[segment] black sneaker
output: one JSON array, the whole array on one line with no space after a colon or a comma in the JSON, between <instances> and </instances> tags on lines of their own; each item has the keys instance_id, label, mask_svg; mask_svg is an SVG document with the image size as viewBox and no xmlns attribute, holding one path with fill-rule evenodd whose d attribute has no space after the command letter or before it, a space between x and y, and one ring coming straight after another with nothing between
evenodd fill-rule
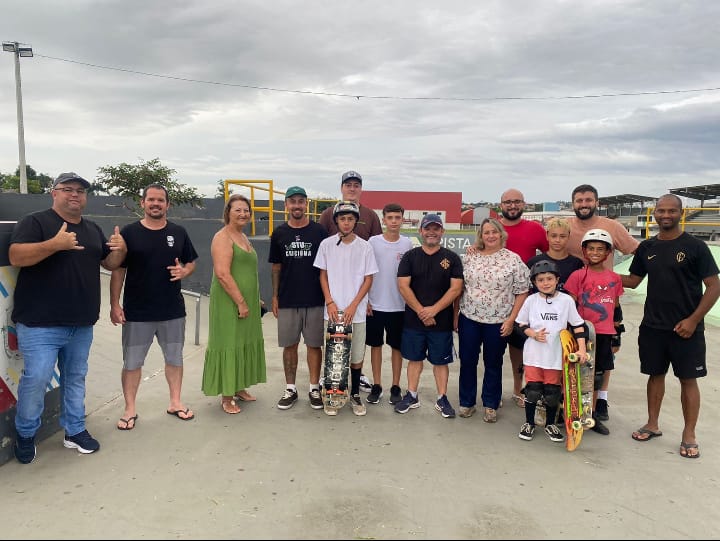
<instances>
[{"instance_id":1,"label":"black sneaker","mask_svg":"<svg viewBox=\"0 0 720 541\"><path fill-rule=\"evenodd\" d=\"M379 403L380 399L383 395L383 391L381 385L377 384L373 384L370 392L366 398L367 403L375 404Z\"/></svg>"},{"instance_id":2,"label":"black sneaker","mask_svg":"<svg viewBox=\"0 0 720 541\"><path fill-rule=\"evenodd\" d=\"M535 430L535 426L529 424L529 423L525 422L521 427L520 431L518 435L519 438L527 441L531 441L533 439Z\"/></svg>"},{"instance_id":3,"label":"black sneaker","mask_svg":"<svg viewBox=\"0 0 720 541\"><path fill-rule=\"evenodd\" d=\"M17 434L14 446L14 455L19 462L23 464L29 464L35 459L36 455L35 437L24 438Z\"/></svg>"},{"instance_id":4,"label":"black sneaker","mask_svg":"<svg viewBox=\"0 0 720 541\"><path fill-rule=\"evenodd\" d=\"M285 410L289 409L294 406L298 399L298 395L297 391L286 388L282 396L277 404L278 409Z\"/></svg>"},{"instance_id":5,"label":"black sneaker","mask_svg":"<svg viewBox=\"0 0 720 541\"><path fill-rule=\"evenodd\" d=\"M99 442L91 436L87 430L86 430L72 436L65 434L64 443L64 447L77 449L80 453L89 454L98 451L100 447Z\"/></svg>"},{"instance_id":6,"label":"black sneaker","mask_svg":"<svg viewBox=\"0 0 720 541\"><path fill-rule=\"evenodd\" d=\"M410 409L414 409L420 407L419 400L416 396L414 399L409 391L408 391L403 399L395 405L394 410L398 413L403 414L407 413Z\"/></svg>"},{"instance_id":7,"label":"black sneaker","mask_svg":"<svg viewBox=\"0 0 720 541\"><path fill-rule=\"evenodd\" d=\"M596 403L595 414L596 418L601 421L609 421L608 404L607 400L603 399L597 399Z\"/></svg>"},{"instance_id":8,"label":"black sneaker","mask_svg":"<svg viewBox=\"0 0 720 541\"><path fill-rule=\"evenodd\" d=\"M454 409L449 402L446 395L444 395L438 399L435 405L435 409L441 413L444 418L454 418L456 414Z\"/></svg>"},{"instance_id":9,"label":"black sneaker","mask_svg":"<svg viewBox=\"0 0 720 541\"><path fill-rule=\"evenodd\" d=\"M309 395L310 407L313 409L323 409L323 402L320 390L318 389L314 389L308 393L308 397Z\"/></svg>"},{"instance_id":10,"label":"black sneaker","mask_svg":"<svg viewBox=\"0 0 720 541\"><path fill-rule=\"evenodd\" d=\"M359 390L368 393L372 391L372 385L369 379L363 374L361 374L359 385Z\"/></svg>"},{"instance_id":11,"label":"black sneaker","mask_svg":"<svg viewBox=\"0 0 720 541\"><path fill-rule=\"evenodd\" d=\"M390 394L389 403L394 405L400 402L402 398L401 388L397 385L393 385L390 390Z\"/></svg>"},{"instance_id":12,"label":"black sneaker","mask_svg":"<svg viewBox=\"0 0 720 541\"><path fill-rule=\"evenodd\" d=\"M593 417L595 421L595 425L590 429L597 433L603 435L609 435L610 431L597 417Z\"/></svg>"},{"instance_id":13,"label":"black sneaker","mask_svg":"<svg viewBox=\"0 0 720 541\"><path fill-rule=\"evenodd\" d=\"M557 426L553 424L548 424L544 429L546 434L551 441L556 442L562 442L565 440L565 436L561 433Z\"/></svg>"}]
</instances>

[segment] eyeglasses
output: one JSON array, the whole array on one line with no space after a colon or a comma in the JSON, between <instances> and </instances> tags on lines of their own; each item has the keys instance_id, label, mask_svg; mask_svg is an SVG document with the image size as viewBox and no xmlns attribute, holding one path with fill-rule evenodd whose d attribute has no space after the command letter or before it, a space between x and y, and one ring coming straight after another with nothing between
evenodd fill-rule
<instances>
[{"instance_id":1,"label":"eyeglasses","mask_svg":"<svg viewBox=\"0 0 720 541\"><path fill-rule=\"evenodd\" d=\"M87 191L85 188L81 188L75 189L67 187L62 187L60 188L54 188L55 191L60 191L66 194L72 194L83 195L87 193Z\"/></svg>"},{"instance_id":2,"label":"eyeglasses","mask_svg":"<svg viewBox=\"0 0 720 541\"><path fill-rule=\"evenodd\" d=\"M524 201L519 199L514 199L516 200L507 200L501 201L501 204L509 206L514 205L518 206L524 203Z\"/></svg>"}]
</instances>

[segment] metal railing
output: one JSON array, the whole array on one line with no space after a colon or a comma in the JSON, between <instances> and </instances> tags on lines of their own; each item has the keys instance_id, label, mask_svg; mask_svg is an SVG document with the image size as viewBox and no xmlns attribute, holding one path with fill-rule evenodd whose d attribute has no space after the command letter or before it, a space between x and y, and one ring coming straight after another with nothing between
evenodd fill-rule
<instances>
[{"instance_id":1,"label":"metal railing","mask_svg":"<svg viewBox=\"0 0 720 541\"><path fill-rule=\"evenodd\" d=\"M720 207L688 207L683 209L680 223L681 229L684 233L686 226L696 227L713 227L720 228ZM651 227L657 227L657 223L653 220L653 213L656 207L648 207L646 210L644 227L645 231L645 238L651 238ZM718 219L714 221L703 221L694 219L702 213L707 211L718 212Z\"/></svg>"},{"instance_id":2,"label":"metal railing","mask_svg":"<svg viewBox=\"0 0 720 541\"><path fill-rule=\"evenodd\" d=\"M224 196L226 202L230 194L230 185L236 185L248 188L250 193L249 197L253 214L257 211L268 212L268 234L271 235L274 228L274 215L277 213L281 214L283 222L287 221L287 212L284 210L276 210L274 207L274 199L276 195L280 196L284 203L284 191L274 189L274 180L254 180L226 179L224 182ZM326 202L334 204L339 200L333 199L317 199L307 198L307 215L313 220L317 221L321 213L319 210L319 204ZM256 205L255 190L259 190L268 193L268 206ZM253 237L256 232L255 219L251 224L251 229L250 233Z\"/></svg>"}]
</instances>

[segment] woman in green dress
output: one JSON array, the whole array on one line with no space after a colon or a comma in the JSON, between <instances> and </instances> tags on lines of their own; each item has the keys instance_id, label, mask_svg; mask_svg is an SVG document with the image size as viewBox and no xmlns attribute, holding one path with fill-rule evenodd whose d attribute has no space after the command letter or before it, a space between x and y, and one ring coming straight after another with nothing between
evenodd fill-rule
<instances>
[{"instance_id":1,"label":"woman in green dress","mask_svg":"<svg viewBox=\"0 0 720 541\"><path fill-rule=\"evenodd\" d=\"M254 402L255 398L245 388L258 383L266 382L266 365L261 321L257 255L243 230L251 218L250 202L245 196L234 194L227 200L223 215L224 227L214 235L211 246L211 253L213 264L213 276L210 291L209 324L209 334L203 373L202 389L206 396L222 395L221 408L228 414L241 413L235 399Z\"/></svg>"}]
</instances>

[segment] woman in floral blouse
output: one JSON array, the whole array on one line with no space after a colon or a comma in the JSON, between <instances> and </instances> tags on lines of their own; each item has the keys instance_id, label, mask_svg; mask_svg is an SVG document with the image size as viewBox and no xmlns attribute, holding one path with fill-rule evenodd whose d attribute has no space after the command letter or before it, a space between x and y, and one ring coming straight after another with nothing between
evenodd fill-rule
<instances>
[{"instance_id":1,"label":"woman in floral blouse","mask_svg":"<svg viewBox=\"0 0 720 541\"><path fill-rule=\"evenodd\" d=\"M464 289L459 301L455 302L456 326L459 337L460 374L459 387L460 417L471 417L476 410L477 388L477 369L481 347L483 351L484 372L481 396L484 409L484 422L496 422L502 394L502 367L507 335L513 332L514 320L528 293L530 285L528 268L517 254L505 248L507 234L502 224L497 220L489 218L483 221L478 232L478 250L463 257L464 279Z\"/></svg>"}]
</instances>

